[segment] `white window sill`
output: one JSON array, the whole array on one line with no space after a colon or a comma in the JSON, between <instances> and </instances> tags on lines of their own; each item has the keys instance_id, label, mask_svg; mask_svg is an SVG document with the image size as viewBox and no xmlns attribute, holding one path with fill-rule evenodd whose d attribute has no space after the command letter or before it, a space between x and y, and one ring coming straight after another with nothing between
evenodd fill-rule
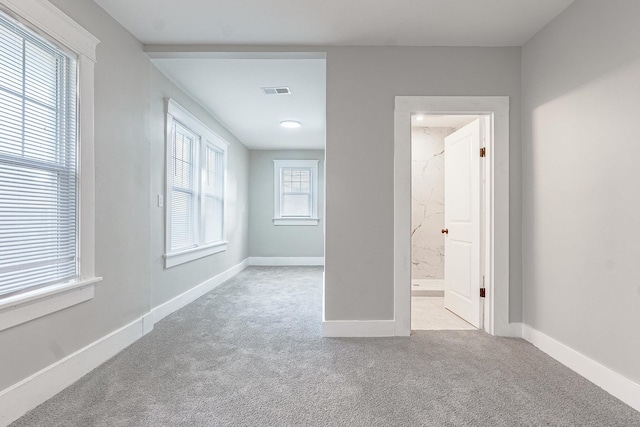
<instances>
[{"instance_id":1,"label":"white window sill","mask_svg":"<svg viewBox=\"0 0 640 427\"><path fill-rule=\"evenodd\" d=\"M226 251L228 241L222 241L210 245L193 248L182 251L164 255L165 263L165 269L204 257L225 251Z\"/></svg>"},{"instance_id":2,"label":"white window sill","mask_svg":"<svg viewBox=\"0 0 640 427\"><path fill-rule=\"evenodd\" d=\"M94 295L94 284L102 280L101 276L78 280L46 287L0 299L0 331L7 329L12 327L92 299Z\"/></svg>"},{"instance_id":3,"label":"white window sill","mask_svg":"<svg viewBox=\"0 0 640 427\"><path fill-rule=\"evenodd\" d=\"M297 226L310 226L308 225L316 226L319 222L319 218L298 218L293 217L289 218L274 218L273 221L274 225L279 226L288 226L292 225Z\"/></svg>"}]
</instances>

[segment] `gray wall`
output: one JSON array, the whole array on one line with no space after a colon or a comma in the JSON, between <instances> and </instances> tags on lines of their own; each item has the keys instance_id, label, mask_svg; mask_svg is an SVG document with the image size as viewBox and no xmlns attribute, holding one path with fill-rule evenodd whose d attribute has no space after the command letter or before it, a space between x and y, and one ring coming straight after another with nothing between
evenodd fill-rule
<instances>
[{"instance_id":1,"label":"gray wall","mask_svg":"<svg viewBox=\"0 0 640 427\"><path fill-rule=\"evenodd\" d=\"M250 178L249 249L249 255L253 257L324 257L324 150L255 150L250 152ZM318 213L321 220L317 226L277 226L273 225L274 205L274 165L273 160L291 160L320 160L318 173L319 177L319 200Z\"/></svg>"},{"instance_id":2,"label":"gray wall","mask_svg":"<svg viewBox=\"0 0 640 427\"><path fill-rule=\"evenodd\" d=\"M394 318L393 273L393 184L394 96L399 95L506 95L510 97L510 228L510 321L521 321L521 214L520 80L521 48L449 48L337 47L327 49L326 237L325 320L384 320Z\"/></svg>"},{"instance_id":3,"label":"gray wall","mask_svg":"<svg viewBox=\"0 0 640 427\"><path fill-rule=\"evenodd\" d=\"M637 329L640 324L640 228L638 224L640 177L638 173L640 118L640 2L633 0L581 0L576 2L523 47L523 206L524 322L640 384L640 334Z\"/></svg>"},{"instance_id":4,"label":"gray wall","mask_svg":"<svg viewBox=\"0 0 640 427\"><path fill-rule=\"evenodd\" d=\"M96 274L105 278L96 287L96 295L92 300L0 332L0 358L5 369L0 369L0 391L138 318L160 303L235 265L247 256L248 151L235 140L229 150L230 177L230 188L234 198L230 204L230 242L228 251L164 272L160 267L164 229L162 225L162 210L155 207L155 197L162 189L163 137L162 97L170 95L194 111L199 118L219 130L209 116L158 74L142 50L142 45L92 1L52 0L54 4L101 40L97 48L97 61L95 78L96 266ZM174 280L180 269L180 280Z\"/></svg>"}]
</instances>

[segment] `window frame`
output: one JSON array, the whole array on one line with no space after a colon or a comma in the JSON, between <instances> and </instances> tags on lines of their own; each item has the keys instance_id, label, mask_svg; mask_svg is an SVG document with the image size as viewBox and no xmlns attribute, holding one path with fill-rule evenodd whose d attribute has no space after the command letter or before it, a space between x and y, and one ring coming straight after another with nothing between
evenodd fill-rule
<instances>
[{"instance_id":1,"label":"window frame","mask_svg":"<svg viewBox=\"0 0 640 427\"><path fill-rule=\"evenodd\" d=\"M318 210L318 201L319 197L318 190L318 178L319 160L273 160L274 164L274 212L273 223L277 226L313 226L318 225L319 221ZM282 214L281 208L283 197L282 175L283 169L289 169L310 170L310 216L286 216Z\"/></svg>"},{"instance_id":2,"label":"window frame","mask_svg":"<svg viewBox=\"0 0 640 427\"><path fill-rule=\"evenodd\" d=\"M77 225L78 241L78 277L72 280L41 287L0 298L0 331L91 299L94 295L94 284L103 279L95 276L95 215L94 134L94 68L96 61L96 48L99 40L47 1L1 0L0 9L12 19L74 56L76 61L77 109L77 134L76 163L78 178L76 203L78 211Z\"/></svg>"},{"instance_id":3,"label":"window frame","mask_svg":"<svg viewBox=\"0 0 640 427\"><path fill-rule=\"evenodd\" d=\"M187 110L171 98L165 98L165 105L165 209L165 252L163 256L165 269L214 254L226 251L228 242L226 238L226 208L227 154L229 143L224 139L195 117ZM172 239L172 211L171 213L173 188L171 177L174 127L174 123L178 123L196 136L197 149L195 150L196 164L194 168L197 173L194 177L195 185L194 196L196 208L194 214L196 218L194 224L197 241L194 246L182 249L173 250L171 245ZM204 198L206 197L204 181L206 176L206 159L207 150L211 147L222 154L222 203L221 240L206 243L204 237Z\"/></svg>"}]
</instances>

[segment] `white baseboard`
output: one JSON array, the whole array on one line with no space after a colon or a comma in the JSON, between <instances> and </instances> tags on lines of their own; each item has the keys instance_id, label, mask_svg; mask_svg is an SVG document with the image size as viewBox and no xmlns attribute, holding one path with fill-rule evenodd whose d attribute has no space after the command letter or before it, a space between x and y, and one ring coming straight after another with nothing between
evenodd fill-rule
<instances>
[{"instance_id":1,"label":"white baseboard","mask_svg":"<svg viewBox=\"0 0 640 427\"><path fill-rule=\"evenodd\" d=\"M249 257L249 265L256 266L324 266L324 257Z\"/></svg>"},{"instance_id":2,"label":"white baseboard","mask_svg":"<svg viewBox=\"0 0 640 427\"><path fill-rule=\"evenodd\" d=\"M176 311L192 302L198 298L209 292L227 280L239 273L250 265L249 257L238 264L210 279L196 286L151 310L154 324Z\"/></svg>"},{"instance_id":3,"label":"white baseboard","mask_svg":"<svg viewBox=\"0 0 640 427\"><path fill-rule=\"evenodd\" d=\"M445 288L444 279L412 279L411 282L412 286L411 290L426 291L444 291Z\"/></svg>"},{"instance_id":4,"label":"white baseboard","mask_svg":"<svg viewBox=\"0 0 640 427\"><path fill-rule=\"evenodd\" d=\"M85 375L111 358L146 334L152 331L153 325L163 318L193 301L243 270L250 265L248 257L239 264L183 293L163 304L154 308L149 312L125 326L103 337L81 349L0 392L0 426L4 426L16 420L30 410L49 399L78 380Z\"/></svg>"},{"instance_id":5,"label":"white baseboard","mask_svg":"<svg viewBox=\"0 0 640 427\"><path fill-rule=\"evenodd\" d=\"M7 425L16 420L30 410L49 399L97 367L117 354L143 336L143 319L142 317L107 335L32 375L27 378L0 392L0 425Z\"/></svg>"},{"instance_id":6,"label":"white baseboard","mask_svg":"<svg viewBox=\"0 0 640 427\"><path fill-rule=\"evenodd\" d=\"M323 321L322 326L322 333L323 337L390 337L395 336L395 320L369 320L367 321Z\"/></svg>"},{"instance_id":7,"label":"white baseboard","mask_svg":"<svg viewBox=\"0 0 640 427\"><path fill-rule=\"evenodd\" d=\"M529 342L547 354L611 394L636 410L640 411L640 384L635 383L585 355L575 350L539 331L523 323L522 328L522 338Z\"/></svg>"}]
</instances>

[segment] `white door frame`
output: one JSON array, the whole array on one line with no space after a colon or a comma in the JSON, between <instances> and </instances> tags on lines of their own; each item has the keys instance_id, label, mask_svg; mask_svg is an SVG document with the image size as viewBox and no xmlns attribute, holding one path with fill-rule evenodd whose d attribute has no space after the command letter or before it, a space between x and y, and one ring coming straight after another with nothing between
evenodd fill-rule
<instances>
[{"instance_id":1,"label":"white door frame","mask_svg":"<svg viewBox=\"0 0 640 427\"><path fill-rule=\"evenodd\" d=\"M486 152L484 171L485 175L485 189L483 197L485 206L483 246L486 296L484 306L484 330L493 335L513 336L509 322L509 96L395 96L394 142L394 312L395 336L409 336L411 332L411 119L412 113L435 114L489 115L493 119L492 132L494 137L485 142Z\"/></svg>"}]
</instances>

